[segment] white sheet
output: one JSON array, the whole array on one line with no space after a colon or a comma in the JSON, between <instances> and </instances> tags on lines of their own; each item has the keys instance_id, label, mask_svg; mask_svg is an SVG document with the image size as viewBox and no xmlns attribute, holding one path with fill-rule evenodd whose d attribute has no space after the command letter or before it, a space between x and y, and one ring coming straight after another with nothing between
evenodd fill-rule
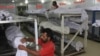
<instances>
[{"instance_id":1,"label":"white sheet","mask_svg":"<svg viewBox=\"0 0 100 56\"><path fill-rule=\"evenodd\" d=\"M6 36L9 41L13 41L16 37L24 37L24 35L21 31L20 28L19 28L16 26L11 26L7 28L5 32Z\"/></svg>"},{"instance_id":2,"label":"white sheet","mask_svg":"<svg viewBox=\"0 0 100 56\"><path fill-rule=\"evenodd\" d=\"M78 8L69 9L67 8L60 8L53 10L49 12L50 15L48 16L56 14L57 16L57 13L60 17L60 14L81 14L81 21L86 20L84 19L88 19L88 17L87 13L84 9Z\"/></svg>"},{"instance_id":3,"label":"white sheet","mask_svg":"<svg viewBox=\"0 0 100 56\"><path fill-rule=\"evenodd\" d=\"M47 10L45 9L38 9L36 10L30 10L26 11L26 13L35 14L41 14L45 12Z\"/></svg>"},{"instance_id":4,"label":"white sheet","mask_svg":"<svg viewBox=\"0 0 100 56\"><path fill-rule=\"evenodd\" d=\"M45 28L49 28L60 33L63 33L61 29L61 26L57 26L48 21L44 22L41 22L40 24L40 28L41 26ZM70 30L69 31L69 27L65 27L64 30L64 34L69 34Z\"/></svg>"},{"instance_id":5,"label":"white sheet","mask_svg":"<svg viewBox=\"0 0 100 56\"><path fill-rule=\"evenodd\" d=\"M98 5L94 5L96 6L92 6L85 9L88 10L94 10L92 11L96 10L100 10L100 6Z\"/></svg>"},{"instance_id":6,"label":"white sheet","mask_svg":"<svg viewBox=\"0 0 100 56\"><path fill-rule=\"evenodd\" d=\"M0 19L1 21L4 17L5 15L6 19L7 20L12 20L12 17L10 12L4 10L0 10ZM3 17L3 15L4 15L4 16Z\"/></svg>"},{"instance_id":7,"label":"white sheet","mask_svg":"<svg viewBox=\"0 0 100 56\"><path fill-rule=\"evenodd\" d=\"M96 22L92 24L92 26L99 27L100 27L100 20L96 20Z\"/></svg>"},{"instance_id":8,"label":"white sheet","mask_svg":"<svg viewBox=\"0 0 100 56\"><path fill-rule=\"evenodd\" d=\"M7 28L5 33L8 41L11 46L17 49L16 56L27 56L27 52L23 50L19 50L18 47L19 45L23 45L26 46L26 43L21 43L21 41L20 41L24 36L24 35L21 31L17 26L11 26Z\"/></svg>"},{"instance_id":9,"label":"white sheet","mask_svg":"<svg viewBox=\"0 0 100 56\"><path fill-rule=\"evenodd\" d=\"M26 11L27 14L32 15L38 15L43 16L47 18L48 18L48 14L47 9L44 8L44 9L32 10Z\"/></svg>"},{"instance_id":10,"label":"white sheet","mask_svg":"<svg viewBox=\"0 0 100 56\"><path fill-rule=\"evenodd\" d=\"M80 21L79 20L77 21L82 22L83 26L82 24L82 28L80 32L80 33L84 30L82 29L86 29L87 31L88 27L88 24L87 26L88 22L88 16L85 10L80 8L75 8L71 9L65 8L59 8L54 10L53 10L49 12L52 16L50 17L54 16L55 18L58 14L60 17L60 14L81 14L81 18L80 19L79 17ZM67 25L69 28L73 28L74 29L79 30L80 26L79 24L72 22L68 21L68 19L65 19L64 23L66 27ZM76 17L73 21L76 19L77 19ZM55 16L55 14L56 14L56 15ZM71 19L72 21L72 18ZM69 18L69 20L70 20L70 19Z\"/></svg>"},{"instance_id":11,"label":"white sheet","mask_svg":"<svg viewBox=\"0 0 100 56\"><path fill-rule=\"evenodd\" d=\"M28 53L27 52L23 50L19 50L18 47L19 45L23 45L26 46L26 43L22 43L20 40L24 37L17 37L16 39L15 37L14 43L14 47L17 48L16 56L28 56Z\"/></svg>"}]
</instances>

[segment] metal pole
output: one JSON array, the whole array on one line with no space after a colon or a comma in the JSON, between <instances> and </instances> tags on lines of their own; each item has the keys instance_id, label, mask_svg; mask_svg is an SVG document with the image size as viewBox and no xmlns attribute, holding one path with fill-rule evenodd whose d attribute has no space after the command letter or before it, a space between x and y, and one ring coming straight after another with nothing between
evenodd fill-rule
<instances>
[{"instance_id":1,"label":"metal pole","mask_svg":"<svg viewBox=\"0 0 100 56\"><path fill-rule=\"evenodd\" d=\"M37 25L37 21L36 18L34 23L35 29L35 38L36 48L37 52L39 50L38 43L38 29Z\"/></svg>"},{"instance_id":2,"label":"metal pole","mask_svg":"<svg viewBox=\"0 0 100 56\"><path fill-rule=\"evenodd\" d=\"M62 32L61 44L61 56L64 56L64 50L63 52L64 44L64 16L62 16L61 26Z\"/></svg>"}]
</instances>

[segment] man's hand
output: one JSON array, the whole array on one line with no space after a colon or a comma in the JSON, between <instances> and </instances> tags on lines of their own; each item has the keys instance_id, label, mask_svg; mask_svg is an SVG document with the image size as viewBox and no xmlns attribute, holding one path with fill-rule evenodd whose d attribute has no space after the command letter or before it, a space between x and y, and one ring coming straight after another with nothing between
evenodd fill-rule
<instances>
[{"instance_id":1,"label":"man's hand","mask_svg":"<svg viewBox=\"0 0 100 56\"><path fill-rule=\"evenodd\" d=\"M27 42L26 38L22 38L21 41L23 43Z\"/></svg>"},{"instance_id":2,"label":"man's hand","mask_svg":"<svg viewBox=\"0 0 100 56\"><path fill-rule=\"evenodd\" d=\"M25 46L21 45L20 45L17 47L21 50L27 50L27 48Z\"/></svg>"}]
</instances>

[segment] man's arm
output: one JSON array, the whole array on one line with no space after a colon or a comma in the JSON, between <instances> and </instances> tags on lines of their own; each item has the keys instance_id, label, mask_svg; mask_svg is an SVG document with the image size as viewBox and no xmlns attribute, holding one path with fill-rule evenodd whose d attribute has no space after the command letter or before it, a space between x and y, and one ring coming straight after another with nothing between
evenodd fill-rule
<instances>
[{"instance_id":1,"label":"man's arm","mask_svg":"<svg viewBox=\"0 0 100 56\"><path fill-rule=\"evenodd\" d=\"M38 51L36 51L29 49L22 45L19 45L18 47L20 50L24 50L31 54L36 56L40 56Z\"/></svg>"},{"instance_id":2,"label":"man's arm","mask_svg":"<svg viewBox=\"0 0 100 56\"><path fill-rule=\"evenodd\" d=\"M34 42L34 38L25 38L21 39L22 44L23 43L28 41L29 42Z\"/></svg>"},{"instance_id":3,"label":"man's arm","mask_svg":"<svg viewBox=\"0 0 100 56\"><path fill-rule=\"evenodd\" d=\"M30 42L34 42L34 38L33 37L31 38L26 38L26 40Z\"/></svg>"},{"instance_id":4,"label":"man's arm","mask_svg":"<svg viewBox=\"0 0 100 56\"><path fill-rule=\"evenodd\" d=\"M36 56L40 56L39 52L37 51L32 50L27 48L26 51L31 54Z\"/></svg>"}]
</instances>

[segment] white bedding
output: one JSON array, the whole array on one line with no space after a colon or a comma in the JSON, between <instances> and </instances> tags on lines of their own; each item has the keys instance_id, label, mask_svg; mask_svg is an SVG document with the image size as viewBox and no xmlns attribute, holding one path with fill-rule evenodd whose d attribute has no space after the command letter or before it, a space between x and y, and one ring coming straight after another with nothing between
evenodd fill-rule
<instances>
[{"instance_id":1,"label":"white bedding","mask_svg":"<svg viewBox=\"0 0 100 56\"><path fill-rule=\"evenodd\" d=\"M10 45L14 47L13 44L14 39L18 37L22 37L20 38L24 37L24 35L20 29L21 28L19 28L16 26L11 26L7 28L5 32L7 39ZM11 43L10 44L10 42L11 42Z\"/></svg>"},{"instance_id":2,"label":"white bedding","mask_svg":"<svg viewBox=\"0 0 100 56\"><path fill-rule=\"evenodd\" d=\"M8 20L21 19L21 18L24 19L28 17L19 16L15 14L11 13L8 11L4 10L0 10L0 19L2 22L3 18L4 20ZM4 15L4 16L3 17L3 15ZM5 17L6 18L4 18L4 17Z\"/></svg>"},{"instance_id":3,"label":"white bedding","mask_svg":"<svg viewBox=\"0 0 100 56\"><path fill-rule=\"evenodd\" d=\"M48 16L53 15L55 14L60 16L62 14L81 14L81 21L86 20L84 19L88 19L88 17L87 13L84 9L78 8L69 9L67 8L60 8L53 10L49 12L50 15Z\"/></svg>"},{"instance_id":4,"label":"white bedding","mask_svg":"<svg viewBox=\"0 0 100 56\"><path fill-rule=\"evenodd\" d=\"M36 9L38 10L34 9L36 10L30 10L26 11L26 13L35 14L41 14L45 12L47 10L45 9Z\"/></svg>"},{"instance_id":5,"label":"white bedding","mask_svg":"<svg viewBox=\"0 0 100 56\"><path fill-rule=\"evenodd\" d=\"M100 6L98 5L94 6L92 6L85 9L88 10L94 10L92 11L96 10L100 10Z\"/></svg>"},{"instance_id":6,"label":"white bedding","mask_svg":"<svg viewBox=\"0 0 100 56\"><path fill-rule=\"evenodd\" d=\"M100 20L96 20L96 22L92 24L92 26L99 27L100 27Z\"/></svg>"},{"instance_id":7,"label":"white bedding","mask_svg":"<svg viewBox=\"0 0 100 56\"><path fill-rule=\"evenodd\" d=\"M38 15L43 16L47 18L48 18L47 11L48 10L44 8L44 9L32 10L30 10L26 11L27 14L32 15Z\"/></svg>"},{"instance_id":8,"label":"white bedding","mask_svg":"<svg viewBox=\"0 0 100 56\"><path fill-rule=\"evenodd\" d=\"M21 43L20 39L21 40L23 37L24 39L24 35L20 29L21 28L19 28L16 26L11 26L7 28L5 33L9 44L13 47L17 49L16 56L28 56L27 52L23 50L19 50L18 47L19 45L23 45L26 46L26 43Z\"/></svg>"},{"instance_id":9,"label":"white bedding","mask_svg":"<svg viewBox=\"0 0 100 56\"><path fill-rule=\"evenodd\" d=\"M77 18L70 18L64 20L65 27L66 26L70 28L72 28L78 30L79 29L81 25L73 22L77 20L80 22L82 22L83 25L82 26L81 32L84 30L82 29L86 29L87 31L88 27L88 24L87 26L88 22L88 16L85 10L80 8L75 8L71 9L65 8L58 8L58 9L50 11L51 12L49 12L51 16L52 14L55 18L57 14L58 15L60 16L60 14L81 14L81 17ZM73 21L68 21L68 19L72 20L73 19ZM57 21L56 19L55 23ZM79 18L80 20L78 20ZM56 14L56 15L55 16L55 14ZM80 18L81 18L82 19L80 19ZM84 24L84 22L85 22L85 23Z\"/></svg>"},{"instance_id":10,"label":"white bedding","mask_svg":"<svg viewBox=\"0 0 100 56\"><path fill-rule=\"evenodd\" d=\"M62 33L63 33L61 29L61 26L57 26L48 21L44 22L41 22L40 24L40 28L41 26L45 28L49 28L57 32ZM69 31L69 27L66 26L64 29L64 34L69 34L70 30Z\"/></svg>"}]
</instances>

